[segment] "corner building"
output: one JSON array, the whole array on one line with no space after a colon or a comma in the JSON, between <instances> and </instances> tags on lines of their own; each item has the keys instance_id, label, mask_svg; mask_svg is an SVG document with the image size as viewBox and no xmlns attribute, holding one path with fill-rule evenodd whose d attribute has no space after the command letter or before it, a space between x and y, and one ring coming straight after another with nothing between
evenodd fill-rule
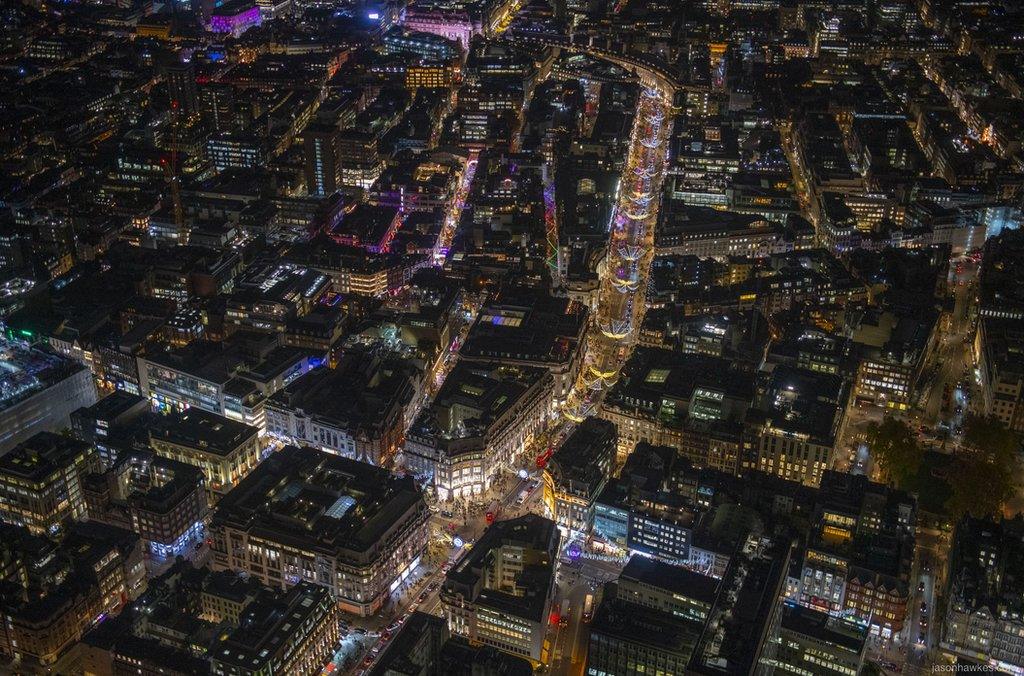
<instances>
[{"instance_id":1,"label":"corner building","mask_svg":"<svg viewBox=\"0 0 1024 676\"><path fill-rule=\"evenodd\" d=\"M211 523L214 569L243 570L270 587L285 588L305 580L330 588L341 609L363 617L378 612L393 589L416 568L427 541L429 513L422 494L409 477L397 477L384 469L313 449L288 446L271 456L221 500Z\"/></svg>"}]
</instances>

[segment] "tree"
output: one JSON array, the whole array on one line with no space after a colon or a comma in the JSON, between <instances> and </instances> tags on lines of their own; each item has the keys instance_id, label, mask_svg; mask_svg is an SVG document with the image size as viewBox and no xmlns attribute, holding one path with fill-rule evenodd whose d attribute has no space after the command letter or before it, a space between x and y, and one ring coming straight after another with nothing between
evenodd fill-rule
<instances>
[{"instance_id":1,"label":"tree","mask_svg":"<svg viewBox=\"0 0 1024 676\"><path fill-rule=\"evenodd\" d=\"M967 514L981 518L998 514L1004 504L1015 494L1018 474L1020 470L1018 459L1019 439L997 419L991 417L969 416L965 423L964 448L958 457L949 481L952 491L948 505L954 519L958 519Z\"/></svg>"},{"instance_id":2,"label":"tree","mask_svg":"<svg viewBox=\"0 0 1024 676\"><path fill-rule=\"evenodd\" d=\"M995 456L998 462L1013 461L1020 449L1020 441L1016 434L1007 428L995 416L984 417L976 415L968 415L965 421L963 444L975 450Z\"/></svg>"},{"instance_id":3,"label":"tree","mask_svg":"<svg viewBox=\"0 0 1024 676\"><path fill-rule=\"evenodd\" d=\"M953 467L954 471L948 479L952 493L947 504L954 522L968 514L980 518L997 514L1007 500L1013 496L1015 489L1013 479L1009 473L1000 469L998 465L980 453L972 450L960 455Z\"/></svg>"},{"instance_id":4,"label":"tree","mask_svg":"<svg viewBox=\"0 0 1024 676\"><path fill-rule=\"evenodd\" d=\"M904 486L917 474L924 456L924 449L918 442L914 433L908 424L903 421L887 415L880 424L872 422L868 428L868 441L872 456L883 472L887 476L898 486Z\"/></svg>"}]
</instances>

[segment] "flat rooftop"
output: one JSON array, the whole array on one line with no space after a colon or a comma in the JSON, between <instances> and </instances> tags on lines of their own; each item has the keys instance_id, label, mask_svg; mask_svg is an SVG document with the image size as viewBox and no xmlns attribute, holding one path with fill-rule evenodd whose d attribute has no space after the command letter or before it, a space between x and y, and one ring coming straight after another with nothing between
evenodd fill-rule
<instances>
[{"instance_id":1,"label":"flat rooftop","mask_svg":"<svg viewBox=\"0 0 1024 676\"><path fill-rule=\"evenodd\" d=\"M528 514L517 518L496 522L490 525L471 550L464 554L446 574L445 585L448 589L463 591L477 589L480 577L485 576L494 552L504 546L509 546L541 552L541 556L529 557L537 562L532 565L525 565L514 584L525 591L522 595L485 587L480 588L473 601L487 607L535 621L543 621L543 614L556 562L558 544L560 537L555 522L535 514Z\"/></svg>"},{"instance_id":2,"label":"flat rooftop","mask_svg":"<svg viewBox=\"0 0 1024 676\"><path fill-rule=\"evenodd\" d=\"M223 456L227 456L243 445L249 442L258 435L258 428L196 408L190 408L183 412L172 414L160 424L158 428L150 431L151 438Z\"/></svg>"},{"instance_id":3,"label":"flat rooftop","mask_svg":"<svg viewBox=\"0 0 1024 676\"><path fill-rule=\"evenodd\" d=\"M710 604L714 602L719 589L719 580L693 571L642 555L632 555L619 576L619 581L634 581L661 589L699 601Z\"/></svg>"},{"instance_id":4,"label":"flat rooftop","mask_svg":"<svg viewBox=\"0 0 1024 676\"><path fill-rule=\"evenodd\" d=\"M42 391L85 367L46 350L30 346L19 341L0 338L0 412Z\"/></svg>"},{"instance_id":5,"label":"flat rooftop","mask_svg":"<svg viewBox=\"0 0 1024 676\"><path fill-rule=\"evenodd\" d=\"M558 364L568 362L579 348L588 313L585 306L565 298L555 297L533 290L518 289L500 291L484 304L460 351L462 357Z\"/></svg>"},{"instance_id":6,"label":"flat rooftop","mask_svg":"<svg viewBox=\"0 0 1024 676\"><path fill-rule=\"evenodd\" d=\"M91 445L73 438L49 432L40 432L15 447L0 458L0 475L16 477L34 482L40 482L57 473L61 472L74 462L81 455L88 452Z\"/></svg>"},{"instance_id":7,"label":"flat rooftop","mask_svg":"<svg viewBox=\"0 0 1024 676\"><path fill-rule=\"evenodd\" d=\"M358 553L370 550L399 521L423 507L423 496L411 478L397 476L382 468L306 447L287 446L266 459L218 503L214 521L276 542L337 554L340 550Z\"/></svg>"}]
</instances>

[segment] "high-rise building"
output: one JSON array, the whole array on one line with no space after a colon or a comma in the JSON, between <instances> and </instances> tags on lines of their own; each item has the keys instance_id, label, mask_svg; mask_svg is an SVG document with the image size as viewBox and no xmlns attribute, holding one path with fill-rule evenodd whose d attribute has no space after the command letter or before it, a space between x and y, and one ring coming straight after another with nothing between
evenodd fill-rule
<instances>
[{"instance_id":1,"label":"high-rise building","mask_svg":"<svg viewBox=\"0 0 1024 676\"><path fill-rule=\"evenodd\" d=\"M235 93L232 84L214 82L205 84L199 89L199 106L200 114L208 126L218 132L228 131L236 126Z\"/></svg>"},{"instance_id":2,"label":"high-rise building","mask_svg":"<svg viewBox=\"0 0 1024 676\"><path fill-rule=\"evenodd\" d=\"M310 195L324 196L334 193L341 183L339 156L339 131L332 125L312 125L303 132L305 159L305 175L307 190Z\"/></svg>"},{"instance_id":3,"label":"high-rise building","mask_svg":"<svg viewBox=\"0 0 1024 676\"><path fill-rule=\"evenodd\" d=\"M199 114L199 99L195 69L192 63L175 62L164 67L164 71L169 97L173 106L177 106L178 114L186 117Z\"/></svg>"}]
</instances>

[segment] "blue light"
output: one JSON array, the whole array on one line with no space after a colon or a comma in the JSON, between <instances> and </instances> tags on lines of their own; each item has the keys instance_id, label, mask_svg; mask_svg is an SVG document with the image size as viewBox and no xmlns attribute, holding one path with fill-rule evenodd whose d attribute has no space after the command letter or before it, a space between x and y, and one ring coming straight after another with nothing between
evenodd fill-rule
<instances>
[{"instance_id":1,"label":"blue light","mask_svg":"<svg viewBox=\"0 0 1024 676\"><path fill-rule=\"evenodd\" d=\"M182 554L191 540L198 536L203 526L202 521L196 521L178 537L175 541L168 545L163 544L155 541L150 541L150 549L155 558L165 558L171 556L176 556Z\"/></svg>"}]
</instances>

